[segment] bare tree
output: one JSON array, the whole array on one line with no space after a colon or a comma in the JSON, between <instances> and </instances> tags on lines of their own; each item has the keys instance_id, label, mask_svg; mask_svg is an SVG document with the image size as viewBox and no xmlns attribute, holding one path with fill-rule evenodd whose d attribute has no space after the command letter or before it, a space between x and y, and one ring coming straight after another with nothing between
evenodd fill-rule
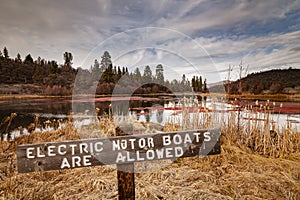
<instances>
[{"instance_id":1,"label":"bare tree","mask_svg":"<svg viewBox=\"0 0 300 200\"><path fill-rule=\"evenodd\" d=\"M231 78L231 71L233 70L233 66L229 65L228 74L227 79L227 83L226 81L227 85L227 91L228 95L230 92L231 86L230 88L231 80L230 82Z\"/></svg>"},{"instance_id":2,"label":"bare tree","mask_svg":"<svg viewBox=\"0 0 300 200\"><path fill-rule=\"evenodd\" d=\"M241 111L241 96L243 91L243 87L242 82L243 75L246 75L248 73L248 69L249 65L246 67L245 68L241 59L241 61L239 65L239 77L238 94L237 102L238 104L238 122L237 126L238 125L237 129L238 133L238 138L240 142L240 123L241 115L240 117Z\"/></svg>"}]
</instances>

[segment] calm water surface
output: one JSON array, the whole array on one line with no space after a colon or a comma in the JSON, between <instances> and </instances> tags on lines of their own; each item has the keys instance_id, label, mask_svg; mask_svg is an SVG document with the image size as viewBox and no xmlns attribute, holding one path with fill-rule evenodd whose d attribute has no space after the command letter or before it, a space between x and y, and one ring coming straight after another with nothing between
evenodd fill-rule
<instances>
[{"instance_id":1,"label":"calm water surface","mask_svg":"<svg viewBox=\"0 0 300 200\"><path fill-rule=\"evenodd\" d=\"M94 110L96 107L100 109L100 115L110 112L121 115L127 115L128 111L133 112L137 115L138 120L148 121L152 121L160 123L164 123L167 117L175 113L171 111L162 109L172 102L178 102L178 99L171 97L162 96L162 97L149 98L145 97L132 97L131 99L118 97L112 99L104 97L102 98L83 98L75 100L71 98L14 98L0 99L0 119L2 122L4 118L11 115L11 113L16 113L17 115L14 119L9 129L11 131L16 129L21 126L26 127L31 123L33 123L36 116L39 115L39 121L42 125L47 120L59 119L66 120L71 112L73 111L77 114L86 112L87 115L93 115ZM286 113L276 114L276 116L283 125L288 121L296 126L300 126L300 112L296 111L288 114ZM232 106L229 101L224 102L224 99L221 103L219 100L215 102L208 98L206 102L199 102L203 107L204 103L208 108L215 106L216 109L221 110ZM282 105L287 105L291 108L300 108L300 102L287 102ZM1 123L0 132L4 131L7 124ZM178 115L177 119L180 119L180 111ZM281 102L276 102L277 106Z\"/></svg>"},{"instance_id":2,"label":"calm water surface","mask_svg":"<svg viewBox=\"0 0 300 200\"><path fill-rule=\"evenodd\" d=\"M72 98L9 98L5 99L0 99L0 120L3 121L6 117L11 115L11 113L16 113L17 115L14 119L10 127L10 130L13 130L21 126L26 127L31 123L33 123L36 116L38 115L40 123L43 124L43 122L47 120L60 119L67 119L71 112L75 111L75 114L87 112L88 115L93 115L94 109L99 107L100 111L99 114L102 115L109 112L109 108L110 108L112 104L114 108L114 112L116 112L124 114L128 113L128 109L153 107L151 106L155 105L159 105L163 106L165 101L163 98L141 98L135 99L128 101L128 99L117 99L111 102L110 99L104 98L90 99L92 98L86 98L73 101ZM2 123L0 132L3 132L6 126ZM135 109L136 113L142 112L142 109Z\"/></svg>"}]
</instances>

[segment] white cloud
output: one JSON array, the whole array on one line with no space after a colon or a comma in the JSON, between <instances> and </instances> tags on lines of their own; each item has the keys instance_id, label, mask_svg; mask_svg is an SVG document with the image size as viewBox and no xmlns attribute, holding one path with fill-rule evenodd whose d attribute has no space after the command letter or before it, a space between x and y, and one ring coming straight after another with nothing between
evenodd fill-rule
<instances>
[{"instance_id":1,"label":"white cloud","mask_svg":"<svg viewBox=\"0 0 300 200\"><path fill-rule=\"evenodd\" d=\"M257 1L237 0L234 1L201 1L196 3L193 1L188 1L185 5L192 5L192 7L187 6L190 9L177 9L171 10L167 19L163 18L157 21L157 25L160 26L166 27L183 32L187 34L192 34L196 31L207 29L224 28L235 25L243 24L243 22L248 22L254 20L263 23L270 19L276 19L284 17L287 13L293 10L296 10L300 8L300 1L285 1L284 4L281 0L263 1ZM199 11L193 14L189 14L190 11L192 11L193 7L199 8ZM181 8L181 5L177 5L177 7Z\"/></svg>"},{"instance_id":2,"label":"white cloud","mask_svg":"<svg viewBox=\"0 0 300 200\"><path fill-rule=\"evenodd\" d=\"M164 1L94 0L83 2L79 0L50 1L30 0L32 1L13 0L1 2L0 13L0 47L7 46L12 58L19 52L23 58L30 52L35 59L39 56L50 60L54 59L61 63L63 62L63 54L66 50L74 54L74 66L83 65L86 69L92 64L94 59L98 59L106 49L110 52L116 65L125 66L140 66L149 63L153 66L162 62L170 72L170 76L175 75L170 71L175 71L179 74L185 73L191 76L197 73L204 73L212 83L216 77L216 73L219 72L219 77L224 78L226 69L229 64L237 66L242 59L254 70L287 65L299 66L300 51L289 51L299 47L300 35L299 26L297 22L290 21L291 32L279 33L275 30L261 35L254 33L244 33L249 23L258 23L268 27L270 20L276 21L284 18L293 11L300 10L300 1L283 1L279 0L263 1L234 0L224 1L189 0L185 1ZM233 28L242 35L234 35L229 32L230 28ZM218 31L228 31L227 35L218 34ZM210 33L209 37L200 33L204 32ZM145 27L160 27L158 28L143 28Z\"/></svg>"}]
</instances>

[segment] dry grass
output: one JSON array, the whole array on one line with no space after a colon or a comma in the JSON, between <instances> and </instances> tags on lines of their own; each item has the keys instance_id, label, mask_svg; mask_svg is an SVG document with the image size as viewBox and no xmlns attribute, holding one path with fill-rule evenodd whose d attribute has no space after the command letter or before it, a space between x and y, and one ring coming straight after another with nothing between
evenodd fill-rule
<instances>
[{"instance_id":1,"label":"dry grass","mask_svg":"<svg viewBox=\"0 0 300 200\"><path fill-rule=\"evenodd\" d=\"M234 116L228 115L230 124L222 125L221 146L222 150L220 155L178 159L173 164L157 163L157 168L152 168L145 172L135 174L136 186L136 199L257 199L300 199L300 133L293 132L291 129L287 128L278 133L275 139L270 133L270 127L258 123L242 123L240 129L246 131L238 134ZM69 122L63 129L52 132L39 133L35 132L29 135L24 135L10 142L2 141L0 145L0 199L114 199L118 199L117 184L117 171L111 166L103 166L36 173L18 174L16 170L16 146L20 144L79 139L79 134ZM188 122L183 126L196 128L204 125L208 126L214 124L214 115L207 112ZM96 126L101 127L98 132L103 133L109 132L116 123L106 118L102 118ZM164 131L173 131L183 128L171 123L164 126ZM90 127L81 130L81 134L88 133ZM90 134L85 137L95 136L97 132Z\"/></svg>"}]
</instances>

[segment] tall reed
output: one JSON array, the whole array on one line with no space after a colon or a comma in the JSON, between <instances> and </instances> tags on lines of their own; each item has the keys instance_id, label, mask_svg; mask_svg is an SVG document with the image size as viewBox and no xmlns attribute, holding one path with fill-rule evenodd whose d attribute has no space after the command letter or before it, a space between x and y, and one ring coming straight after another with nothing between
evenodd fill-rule
<instances>
[{"instance_id":1,"label":"tall reed","mask_svg":"<svg viewBox=\"0 0 300 200\"><path fill-rule=\"evenodd\" d=\"M300 134L295 127L294 128L288 120L283 127L281 124L279 117L275 116L273 108L276 103L272 103L268 100L265 102L258 105L247 105L237 108L240 111L233 110L229 111L217 110L215 105L218 100L213 100L212 102L211 110L204 109L204 111L200 110L198 105L193 108L193 112L191 113L191 108L183 105L181 114L176 116L171 116L168 120L168 128L173 124L179 125L181 130L192 129L215 128L221 128L222 132L222 138L235 145L243 146L250 149L252 151L266 156L277 157L283 157L300 150Z\"/></svg>"}]
</instances>

